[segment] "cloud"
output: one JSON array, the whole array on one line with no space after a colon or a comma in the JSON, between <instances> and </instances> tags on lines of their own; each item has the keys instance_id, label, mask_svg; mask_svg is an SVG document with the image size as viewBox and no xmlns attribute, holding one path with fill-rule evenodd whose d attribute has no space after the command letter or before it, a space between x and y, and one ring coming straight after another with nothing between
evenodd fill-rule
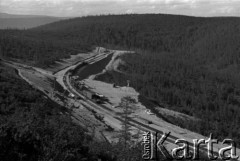
<instances>
[{"instance_id":1,"label":"cloud","mask_svg":"<svg viewBox=\"0 0 240 161\"><path fill-rule=\"evenodd\" d=\"M176 0L0 0L0 11L9 13L18 14L33 14L59 16L77 16L102 14L106 14L110 13L114 14L125 13L158 13L179 14L199 16L240 16L239 10L240 10L240 0Z\"/></svg>"},{"instance_id":2,"label":"cloud","mask_svg":"<svg viewBox=\"0 0 240 161\"><path fill-rule=\"evenodd\" d=\"M128 14L134 13L133 12L133 10L131 9L129 9L125 12Z\"/></svg>"}]
</instances>

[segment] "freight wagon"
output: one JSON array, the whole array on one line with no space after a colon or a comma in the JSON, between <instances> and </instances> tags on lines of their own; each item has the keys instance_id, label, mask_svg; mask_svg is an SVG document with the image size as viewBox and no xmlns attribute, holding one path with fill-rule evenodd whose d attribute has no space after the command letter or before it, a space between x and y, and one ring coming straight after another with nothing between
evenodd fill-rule
<instances>
[{"instance_id":1,"label":"freight wagon","mask_svg":"<svg viewBox=\"0 0 240 161\"><path fill-rule=\"evenodd\" d=\"M99 104L103 103L104 101L104 96L94 92L87 90L83 90L81 91L84 96L94 101Z\"/></svg>"}]
</instances>

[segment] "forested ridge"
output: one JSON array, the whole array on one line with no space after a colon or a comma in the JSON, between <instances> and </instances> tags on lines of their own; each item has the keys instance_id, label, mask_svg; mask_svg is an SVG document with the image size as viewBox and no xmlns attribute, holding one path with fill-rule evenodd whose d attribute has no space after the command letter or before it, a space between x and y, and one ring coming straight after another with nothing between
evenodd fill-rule
<instances>
[{"instance_id":1,"label":"forested ridge","mask_svg":"<svg viewBox=\"0 0 240 161\"><path fill-rule=\"evenodd\" d=\"M57 161L61 160L66 161L78 161L82 160L89 161L97 161L100 159L103 161L111 161L126 160L126 157L132 160L141 160L142 151L140 143L133 145L132 142L127 145L123 137L119 136L121 141L112 144L93 138L93 133L77 124L72 122L71 111L51 101L41 93L35 89L34 89L17 75L17 72L13 69L0 63L0 145L0 160L3 161ZM132 140L128 139L128 143Z\"/></svg>"},{"instance_id":2,"label":"forested ridge","mask_svg":"<svg viewBox=\"0 0 240 161\"><path fill-rule=\"evenodd\" d=\"M138 52L135 54L128 54L121 57L126 63L118 68L126 73L122 74L114 72L109 72L99 77L98 79L122 85L126 85L126 79L131 80L131 85L142 95L155 100L166 108L171 109L191 115L202 120L197 125L192 122L174 122L184 127L198 132L207 136L211 133L220 139L228 137L234 139L240 146L240 85L239 81L240 61L240 18L233 17L205 18L182 16L156 14L134 15L126 15L92 16L61 21L29 30L0 30L0 56L6 59L15 58L23 60L43 67L49 65L56 60L60 58L66 57L70 54L74 54L92 49L95 46L101 46L118 49L133 50Z\"/></svg>"},{"instance_id":3,"label":"forested ridge","mask_svg":"<svg viewBox=\"0 0 240 161\"><path fill-rule=\"evenodd\" d=\"M69 160L97 160L97 158L107 158L112 161L111 157L100 151L99 154L92 152L90 144L96 144L91 136L87 134L87 130L73 123L69 115L69 111L55 103L45 98L42 94L35 90L20 78L12 68L4 66L0 62L0 142L0 157L1 161L30 161Z\"/></svg>"},{"instance_id":4,"label":"forested ridge","mask_svg":"<svg viewBox=\"0 0 240 161\"><path fill-rule=\"evenodd\" d=\"M88 46L81 46L77 49L71 46L68 40L64 41L59 41L56 37L56 40L52 40L41 38L41 36L33 35L29 36L26 31L26 32L22 30L0 30L0 42L1 46L0 51L0 55L2 58L9 59L14 59L23 60L25 63L33 65L42 67L46 67L51 64L53 64L53 63L61 58L66 58L70 56L68 55L75 54L81 52L85 52L90 50L91 48Z\"/></svg>"}]
</instances>

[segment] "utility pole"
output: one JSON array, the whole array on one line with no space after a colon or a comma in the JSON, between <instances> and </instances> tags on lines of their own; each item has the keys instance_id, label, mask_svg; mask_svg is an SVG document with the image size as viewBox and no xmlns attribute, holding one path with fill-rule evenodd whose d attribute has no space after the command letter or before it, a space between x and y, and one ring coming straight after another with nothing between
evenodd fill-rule
<instances>
[{"instance_id":1,"label":"utility pole","mask_svg":"<svg viewBox=\"0 0 240 161\"><path fill-rule=\"evenodd\" d=\"M131 86L130 85L130 80L127 80L127 87Z\"/></svg>"},{"instance_id":2,"label":"utility pole","mask_svg":"<svg viewBox=\"0 0 240 161\"><path fill-rule=\"evenodd\" d=\"M53 88L52 95L52 99L54 97L54 93L55 89L56 78L54 78L53 83Z\"/></svg>"}]
</instances>

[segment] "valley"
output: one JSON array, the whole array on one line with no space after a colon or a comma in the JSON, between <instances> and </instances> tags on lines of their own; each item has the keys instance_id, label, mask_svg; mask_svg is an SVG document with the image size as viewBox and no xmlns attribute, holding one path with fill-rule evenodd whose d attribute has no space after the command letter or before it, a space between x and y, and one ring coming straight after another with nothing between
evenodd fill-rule
<instances>
[{"instance_id":1,"label":"valley","mask_svg":"<svg viewBox=\"0 0 240 161\"><path fill-rule=\"evenodd\" d=\"M9 66L17 69L19 76L33 87L39 90L50 99L63 106L71 110L71 115L73 122L88 129L88 131L94 131L94 137L98 140L107 140L108 142L112 142L116 141L116 135L122 128L123 119L122 117L123 109L119 106L120 104L121 98L128 96L137 100L136 104L134 106L134 112L131 114L129 123L132 127L131 134L136 135L140 132L141 136L145 131L156 132L160 134L171 132L171 136L166 141L164 145L170 153L174 148L179 147L174 143L178 139L184 139L189 142L191 151L193 150L193 144L191 143L193 139L206 139L207 141L208 136L204 136L193 132L189 130L181 128L166 121L162 118L158 117L156 114L147 112L149 108L144 106L139 101L139 93L135 91L132 87L124 86L123 87L117 86L115 87L111 84L94 80L94 75L89 74L87 77L81 77L81 67L91 72L93 69L92 65L106 59L110 62L102 69L97 68L104 73L107 71L117 69L114 63L119 62L119 55L128 54L134 54L134 52L113 50L107 50L103 48L96 48L95 50L85 55L77 61L73 61L66 66L63 65L59 71L55 72L53 67L52 71L18 63L3 60L4 63ZM107 101L99 103L92 97L95 94L105 97ZM213 149L215 156L218 156L219 149L224 148L223 144L216 144ZM199 150L203 153L207 153L207 145L201 145ZM173 112L162 109L161 114L165 116L169 115ZM62 90L56 90L56 83L61 86ZM80 88L79 83L85 87L85 89ZM236 154L240 154L240 149L237 149ZM84 91L91 93L91 96L87 95ZM98 75L102 73L94 73ZM75 72L76 69L79 72Z\"/></svg>"},{"instance_id":2,"label":"valley","mask_svg":"<svg viewBox=\"0 0 240 161\"><path fill-rule=\"evenodd\" d=\"M5 160L9 161L14 152L15 158L27 158L41 156L41 160L60 160L65 157L72 157L76 160L96 160L100 159L112 161L123 160L130 156L136 160L142 160L141 138L144 131L159 132L159 136L170 131L171 135L166 140L164 145L170 153L177 146L174 142L178 139L186 139L192 152L194 144L193 139L208 139L210 135L219 140L219 144L213 146L215 156L224 146L221 141L227 138L233 139L236 143L238 155L240 144L240 72L240 47L240 22L238 17L197 17L161 14L128 14L126 15L112 15L90 16L68 19L25 30L11 29L0 30L0 103L0 126L0 147L6 151L0 152L0 156L7 156ZM203 143L200 147L201 155L206 156L208 145ZM129 103L132 107L127 110ZM52 159L57 156L61 159ZM203 160L208 160L205 156Z\"/></svg>"}]
</instances>

